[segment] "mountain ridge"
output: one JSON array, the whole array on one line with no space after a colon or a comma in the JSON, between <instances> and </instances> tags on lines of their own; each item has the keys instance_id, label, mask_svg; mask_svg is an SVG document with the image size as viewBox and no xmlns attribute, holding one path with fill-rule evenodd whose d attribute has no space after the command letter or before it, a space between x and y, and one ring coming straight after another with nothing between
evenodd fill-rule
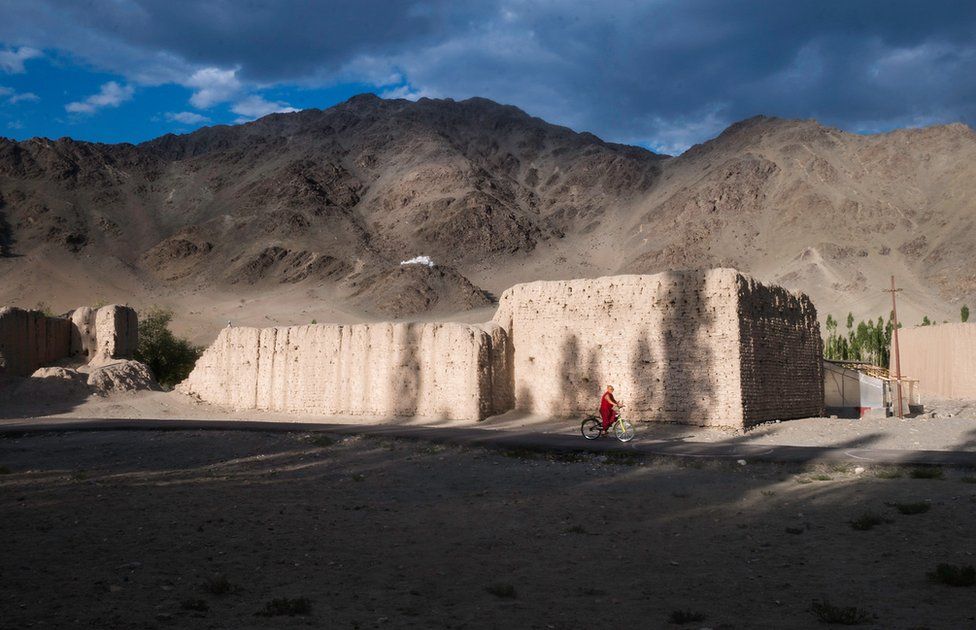
<instances>
[{"instance_id":1,"label":"mountain ridge","mask_svg":"<svg viewBox=\"0 0 976 630\"><path fill-rule=\"evenodd\" d=\"M483 98L398 100L359 95L333 107L270 115L247 124L210 126L182 135L169 134L138 144L98 144L65 139L0 140L0 300L58 302L72 292L94 294L92 301L130 294L138 302L164 301L178 310L191 303L262 303L263 296L277 295L299 313L313 307L340 319L443 316L488 305L482 298L518 281L707 266L734 266L769 281L812 294L824 317L852 310L869 317L888 312L870 291L891 271L906 279L906 313L948 317L958 301L976 298L976 277L965 266L976 242L972 214L976 133L961 123L859 136L807 121L758 116L735 123L714 138L673 157L579 133ZM422 254L434 257L444 274L400 274L399 262ZM186 325L201 337L226 315L220 308ZM399 288L425 297L419 300L393 300Z\"/></svg>"}]
</instances>

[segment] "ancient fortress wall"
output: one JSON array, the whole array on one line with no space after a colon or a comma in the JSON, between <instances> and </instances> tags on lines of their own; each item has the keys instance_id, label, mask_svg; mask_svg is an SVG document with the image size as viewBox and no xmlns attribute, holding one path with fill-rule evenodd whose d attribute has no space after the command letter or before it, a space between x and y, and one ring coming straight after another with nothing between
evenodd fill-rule
<instances>
[{"instance_id":1,"label":"ancient fortress wall","mask_svg":"<svg viewBox=\"0 0 976 630\"><path fill-rule=\"evenodd\" d=\"M511 396L498 389L505 387L505 332L497 327L482 327L452 323L384 323L355 325L316 325L259 329L234 327L224 329L180 388L207 401L238 409L258 409L328 415L381 416L414 416L443 419L480 419L499 412L495 404L504 404ZM496 366L501 372L498 378L493 376Z\"/></svg>"},{"instance_id":2,"label":"ancient fortress wall","mask_svg":"<svg viewBox=\"0 0 976 630\"><path fill-rule=\"evenodd\" d=\"M39 311L8 307L0 308L0 374L15 376L29 376L40 367L74 357L83 362L103 362L107 360L132 357L135 353L138 337L137 314L132 308L118 305L110 305L97 309L81 307L65 317L50 317Z\"/></svg>"},{"instance_id":3,"label":"ancient fortress wall","mask_svg":"<svg viewBox=\"0 0 976 630\"><path fill-rule=\"evenodd\" d=\"M617 397L625 402L629 418L708 425L747 426L764 420L818 415L822 406L820 338L815 310L809 300L778 288L766 288L730 268L516 285L503 294L494 321L508 331L513 354L515 408L548 415L576 415L594 411L607 383L615 386Z\"/></svg>"},{"instance_id":4,"label":"ancient fortress wall","mask_svg":"<svg viewBox=\"0 0 976 630\"><path fill-rule=\"evenodd\" d=\"M0 308L0 374L15 376L29 376L40 367L57 361L69 356L71 328L69 320L62 318L44 316L43 312L9 307Z\"/></svg>"},{"instance_id":5,"label":"ancient fortress wall","mask_svg":"<svg viewBox=\"0 0 976 630\"><path fill-rule=\"evenodd\" d=\"M738 275L738 291L740 342L739 354L744 426L772 419L788 419L822 415L823 410L823 385L822 340L815 306L805 294L795 295L779 287L767 287L748 277Z\"/></svg>"},{"instance_id":6,"label":"ancient fortress wall","mask_svg":"<svg viewBox=\"0 0 976 630\"><path fill-rule=\"evenodd\" d=\"M480 327L461 324L419 324L318 325L262 329L227 328L207 351L181 389L206 401L240 409L262 409L328 415L400 416L476 420L512 409L547 415L576 415L594 412L606 384L613 384L631 419L742 427L766 420L818 415L822 407L821 343L815 310L807 297L763 286L729 268L516 285L504 293L493 321Z\"/></svg>"},{"instance_id":7,"label":"ancient fortress wall","mask_svg":"<svg viewBox=\"0 0 976 630\"><path fill-rule=\"evenodd\" d=\"M944 398L976 399L976 323L952 323L899 329L901 372L905 377L918 379L920 393L924 396L934 396ZM892 348L890 370L894 373L894 352Z\"/></svg>"}]
</instances>

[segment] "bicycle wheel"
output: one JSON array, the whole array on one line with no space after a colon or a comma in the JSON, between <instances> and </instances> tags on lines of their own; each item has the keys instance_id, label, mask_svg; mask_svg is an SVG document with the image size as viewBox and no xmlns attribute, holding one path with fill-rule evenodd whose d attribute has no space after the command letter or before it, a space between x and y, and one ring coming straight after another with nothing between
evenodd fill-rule
<instances>
[{"instance_id":1,"label":"bicycle wheel","mask_svg":"<svg viewBox=\"0 0 976 630\"><path fill-rule=\"evenodd\" d=\"M618 419L613 428L615 436L622 442L627 442L633 439L635 435L635 429L631 423L623 419Z\"/></svg>"},{"instance_id":2,"label":"bicycle wheel","mask_svg":"<svg viewBox=\"0 0 976 630\"><path fill-rule=\"evenodd\" d=\"M588 440L593 440L601 436L602 423L597 418L590 416L583 420L581 424L581 434Z\"/></svg>"}]
</instances>

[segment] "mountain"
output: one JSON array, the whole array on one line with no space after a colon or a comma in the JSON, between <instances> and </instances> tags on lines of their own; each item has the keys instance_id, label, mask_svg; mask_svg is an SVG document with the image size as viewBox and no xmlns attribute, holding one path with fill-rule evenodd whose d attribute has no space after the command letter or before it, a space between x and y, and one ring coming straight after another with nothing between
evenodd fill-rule
<instances>
[{"instance_id":1,"label":"mountain","mask_svg":"<svg viewBox=\"0 0 976 630\"><path fill-rule=\"evenodd\" d=\"M329 109L272 115L244 125L207 127L187 135L167 135L139 145L103 145L63 139L0 140L0 302L32 307L42 301L58 311L84 302L115 301L173 307L182 330L205 342L227 321L259 325L302 323L309 320L346 322L393 317L482 319L498 293L514 282L728 264L813 296L822 314L887 315L888 295L881 292L892 273L905 288L900 309L907 322L926 314L938 320L955 315L961 302L976 305L976 273L971 267L976 239L972 201L976 186L976 136L967 126L953 125L867 136L849 134L814 123L759 117L735 124L716 138L675 158L609 142L531 117L520 110L483 99L404 101L361 95ZM437 266L399 264L420 255L430 256Z\"/></svg>"}]
</instances>

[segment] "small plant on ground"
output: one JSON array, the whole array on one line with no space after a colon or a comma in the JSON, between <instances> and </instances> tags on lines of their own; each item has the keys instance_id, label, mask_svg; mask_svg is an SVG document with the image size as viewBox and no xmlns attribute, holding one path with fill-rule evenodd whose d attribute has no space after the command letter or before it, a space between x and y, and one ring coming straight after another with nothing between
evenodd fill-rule
<instances>
[{"instance_id":1,"label":"small plant on ground","mask_svg":"<svg viewBox=\"0 0 976 630\"><path fill-rule=\"evenodd\" d=\"M833 605L825 598L821 601L815 599L811 604L810 610L817 616L819 620L827 624L854 625L865 623L873 619L873 615L869 612L855 606L846 607Z\"/></svg>"},{"instance_id":2,"label":"small plant on ground","mask_svg":"<svg viewBox=\"0 0 976 630\"><path fill-rule=\"evenodd\" d=\"M685 624L703 621L706 617L704 614L689 610L673 610L669 616L669 622L673 624Z\"/></svg>"},{"instance_id":3,"label":"small plant on ground","mask_svg":"<svg viewBox=\"0 0 976 630\"><path fill-rule=\"evenodd\" d=\"M335 444L335 440L327 435L314 435L309 437L307 441L311 444L318 447L327 447L331 446Z\"/></svg>"},{"instance_id":4,"label":"small plant on ground","mask_svg":"<svg viewBox=\"0 0 976 630\"><path fill-rule=\"evenodd\" d=\"M804 528L798 527L786 527L784 532L795 535L800 535L805 531Z\"/></svg>"},{"instance_id":5,"label":"small plant on ground","mask_svg":"<svg viewBox=\"0 0 976 630\"><path fill-rule=\"evenodd\" d=\"M960 479L961 482L966 483L976 483L976 476L965 476Z\"/></svg>"},{"instance_id":6,"label":"small plant on ground","mask_svg":"<svg viewBox=\"0 0 976 630\"><path fill-rule=\"evenodd\" d=\"M8 467L4 465L0 465L0 474L4 475L9 474L11 473L11 469Z\"/></svg>"},{"instance_id":7,"label":"small plant on ground","mask_svg":"<svg viewBox=\"0 0 976 630\"><path fill-rule=\"evenodd\" d=\"M513 585L505 583L495 583L486 587L487 592L500 598L514 599L518 596Z\"/></svg>"},{"instance_id":8,"label":"small plant on ground","mask_svg":"<svg viewBox=\"0 0 976 630\"><path fill-rule=\"evenodd\" d=\"M217 574L206 579L202 585L202 589L206 592L210 594L219 596L228 594L236 590L237 586L230 582L226 576L222 574Z\"/></svg>"},{"instance_id":9,"label":"small plant on ground","mask_svg":"<svg viewBox=\"0 0 976 630\"><path fill-rule=\"evenodd\" d=\"M811 476L811 479L818 481L828 481L832 480L832 477L828 475L823 473L819 473Z\"/></svg>"},{"instance_id":10,"label":"small plant on ground","mask_svg":"<svg viewBox=\"0 0 976 630\"><path fill-rule=\"evenodd\" d=\"M909 474L912 479L943 479L944 475L942 468L935 466L926 466L922 467L917 467L912 469Z\"/></svg>"},{"instance_id":11,"label":"small plant on ground","mask_svg":"<svg viewBox=\"0 0 976 630\"><path fill-rule=\"evenodd\" d=\"M960 587L967 587L976 585L976 568L972 565L955 565L944 563L938 565L934 571L928 573L928 577L931 581L949 586Z\"/></svg>"},{"instance_id":12,"label":"small plant on ground","mask_svg":"<svg viewBox=\"0 0 976 630\"><path fill-rule=\"evenodd\" d=\"M876 471L875 476L880 479L894 479L902 477L902 473L900 470L893 468L889 469L883 469Z\"/></svg>"},{"instance_id":13,"label":"small plant on ground","mask_svg":"<svg viewBox=\"0 0 976 630\"><path fill-rule=\"evenodd\" d=\"M850 521L850 524L853 529L860 531L864 531L872 529L872 528L885 522L885 519L875 513L867 512Z\"/></svg>"},{"instance_id":14,"label":"small plant on ground","mask_svg":"<svg viewBox=\"0 0 976 630\"><path fill-rule=\"evenodd\" d=\"M201 599L187 599L182 601L180 605L181 609L192 611L205 612L209 610L209 606L207 602Z\"/></svg>"},{"instance_id":15,"label":"small plant on ground","mask_svg":"<svg viewBox=\"0 0 976 630\"><path fill-rule=\"evenodd\" d=\"M901 503L887 503L888 506L897 509L901 514L910 515L920 514L929 511L931 506L928 502L924 502Z\"/></svg>"},{"instance_id":16,"label":"small plant on ground","mask_svg":"<svg viewBox=\"0 0 976 630\"><path fill-rule=\"evenodd\" d=\"M254 615L267 617L278 616L286 616L307 615L311 613L311 601L304 597L294 599L288 598L277 598L267 602L262 610Z\"/></svg>"},{"instance_id":17,"label":"small plant on ground","mask_svg":"<svg viewBox=\"0 0 976 630\"><path fill-rule=\"evenodd\" d=\"M581 525L576 525L566 528L566 533L581 534L588 534L587 530Z\"/></svg>"}]
</instances>

